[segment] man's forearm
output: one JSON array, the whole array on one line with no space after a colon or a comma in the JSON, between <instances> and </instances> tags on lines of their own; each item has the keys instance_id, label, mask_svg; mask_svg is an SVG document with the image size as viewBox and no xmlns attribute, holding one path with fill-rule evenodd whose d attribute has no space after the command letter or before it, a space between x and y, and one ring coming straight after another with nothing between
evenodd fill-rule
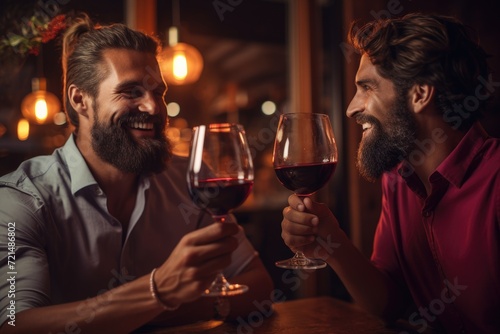
<instances>
[{"instance_id":1,"label":"man's forearm","mask_svg":"<svg viewBox=\"0 0 500 334\"><path fill-rule=\"evenodd\" d=\"M390 309L389 300L389 289L390 283L388 278L369 261L352 243L344 234L340 245L335 251L327 260L328 264L332 267L342 281L348 291L357 304L369 312L375 315L389 318L393 315L387 313Z\"/></svg>"},{"instance_id":2,"label":"man's forearm","mask_svg":"<svg viewBox=\"0 0 500 334\"><path fill-rule=\"evenodd\" d=\"M95 297L80 301L64 304L30 309L19 313L16 317L16 326L9 326L6 321L0 329L0 333L33 333L38 332L53 333L68 332L97 333L127 333L150 322L154 325L172 326L212 319L215 314L214 302L215 298L211 297L207 298L203 297L183 305L178 310L172 311L165 311L152 296L150 290L150 277L147 275ZM252 292L229 298L230 310L229 319L248 314L252 311L263 307L262 301L266 300L265 306L271 305L270 296L272 288L272 283L259 259L255 258L247 267L243 273L234 278L235 283L248 284Z\"/></svg>"},{"instance_id":3,"label":"man's forearm","mask_svg":"<svg viewBox=\"0 0 500 334\"><path fill-rule=\"evenodd\" d=\"M0 329L0 333L53 333L68 332L97 333L127 333L147 322L164 310L153 298L149 290L149 276L145 276L119 287L98 296L81 301L51 306L35 308L20 312L16 317L16 326L9 326L6 321Z\"/></svg>"}]
</instances>

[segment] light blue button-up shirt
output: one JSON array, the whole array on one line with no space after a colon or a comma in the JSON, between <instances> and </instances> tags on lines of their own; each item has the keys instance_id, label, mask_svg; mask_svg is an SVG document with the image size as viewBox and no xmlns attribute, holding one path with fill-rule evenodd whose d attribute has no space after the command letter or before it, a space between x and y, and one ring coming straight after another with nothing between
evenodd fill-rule
<instances>
[{"instance_id":1,"label":"light blue button-up shirt","mask_svg":"<svg viewBox=\"0 0 500 334\"><path fill-rule=\"evenodd\" d=\"M122 237L122 225L107 211L106 196L94 178L77 147L72 135L65 144L49 156L41 156L23 162L17 170L0 178L0 265L2 276L0 283L0 324L9 319L7 307L14 299L16 312L35 307L81 300L83 304L87 298L92 297L148 273L166 260L183 235L212 222L211 217L193 205L188 193L186 180L187 158L174 157L165 172L140 179L135 207L131 216L125 241ZM257 254L242 231L239 236L240 246L233 254L232 264L224 271L228 277L237 275ZM15 297L9 298L12 283L6 279L15 276ZM16 235L10 245L8 237Z\"/></svg>"}]
</instances>

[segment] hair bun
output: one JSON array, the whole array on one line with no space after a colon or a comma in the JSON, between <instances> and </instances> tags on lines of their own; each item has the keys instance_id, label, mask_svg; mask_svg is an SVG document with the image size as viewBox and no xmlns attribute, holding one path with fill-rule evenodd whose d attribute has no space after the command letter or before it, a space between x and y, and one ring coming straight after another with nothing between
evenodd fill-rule
<instances>
[{"instance_id":1,"label":"hair bun","mask_svg":"<svg viewBox=\"0 0 500 334\"><path fill-rule=\"evenodd\" d=\"M66 66L66 61L69 55L73 52L75 44L77 43L81 36L90 31L94 30L95 28L94 24L87 14L83 13L72 19L68 27L63 36L62 47L62 63L64 70Z\"/></svg>"}]
</instances>

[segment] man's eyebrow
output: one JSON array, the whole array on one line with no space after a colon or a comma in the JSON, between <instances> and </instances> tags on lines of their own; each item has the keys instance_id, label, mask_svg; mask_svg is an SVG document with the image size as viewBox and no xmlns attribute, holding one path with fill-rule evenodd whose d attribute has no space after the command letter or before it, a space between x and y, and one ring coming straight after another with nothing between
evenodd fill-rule
<instances>
[{"instance_id":1,"label":"man's eyebrow","mask_svg":"<svg viewBox=\"0 0 500 334\"><path fill-rule=\"evenodd\" d=\"M115 91L119 91L132 88L135 87L143 87L144 83L136 80L129 80L121 82L115 87ZM155 87L151 87L153 91L154 90L158 90L165 91L167 90L167 88L164 84L160 83Z\"/></svg>"},{"instance_id":2,"label":"man's eyebrow","mask_svg":"<svg viewBox=\"0 0 500 334\"><path fill-rule=\"evenodd\" d=\"M142 86L142 85L139 81L133 80L128 80L126 81L120 82L115 88L116 91L118 91L129 88L137 86Z\"/></svg>"},{"instance_id":3,"label":"man's eyebrow","mask_svg":"<svg viewBox=\"0 0 500 334\"><path fill-rule=\"evenodd\" d=\"M355 83L358 86L362 86L366 85L374 87L378 86L377 85L377 81L376 81L372 79L362 79L355 81Z\"/></svg>"}]
</instances>

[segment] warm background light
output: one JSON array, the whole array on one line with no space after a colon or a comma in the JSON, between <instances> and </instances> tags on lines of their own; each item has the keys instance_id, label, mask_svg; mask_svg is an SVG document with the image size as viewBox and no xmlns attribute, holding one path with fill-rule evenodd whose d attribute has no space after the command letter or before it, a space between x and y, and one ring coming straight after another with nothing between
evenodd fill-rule
<instances>
[{"instance_id":1,"label":"warm background light","mask_svg":"<svg viewBox=\"0 0 500 334\"><path fill-rule=\"evenodd\" d=\"M46 82L45 78L32 78L32 93L28 94L23 100L21 106L21 110L24 117L30 122L36 124L43 124L53 122L54 115L61 111L61 105L58 98L53 94L47 91L46 90Z\"/></svg>"},{"instance_id":2,"label":"warm background light","mask_svg":"<svg viewBox=\"0 0 500 334\"><path fill-rule=\"evenodd\" d=\"M195 82L198 80L202 72L203 66L203 59L199 51L190 45L183 43L179 43L173 46L166 47L160 54L160 65L162 74L167 84L178 85L187 84Z\"/></svg>"},{"instance_id":3,"label":"warm background light","mask_svg":"<svg viewBox=\"0 0 500 334\"><path fill-rule=\"evenodd\" d=\"M261 109L264 115L271 115L275 113L277 108L275 103L271 101L266 101L262 104Z\"/></svg>"},{"instance_id":4,"label":"warm background light","mask_svg":"<svg viewBox=\"0 0 500 334\"><path fill-rule=\"evenodd\" d=\"M66 124L67 121L66 114L62 111L57 113L54 115L54 124L58 125L62 125Z\"/></svg>"},{"instance_id":5,"label":"warm background light","mask_svg":"<svg viewBox=\"0 0 500 334\"><path fill-rule=\"evenodd\" d=\"M178 103L174 102L171 102L167 104L167 113L169 117L175 117L179 115L180 111L180 106Z\"/></svg>"},{"instance_id":6,"label":"warm background light","mask_svg":"<svg viewBox=\"0 0 500 334\"><path fill-rule=\"evenodd\" d=\"M178 80L184 80L186 77L188 73L188 69L187 60L185 54L182 52L178 52L174 55L173 62L173 73L174 77Z\"/></svg>"},{"instance_id":7,"label":"warm background light","mask_svg":"<svg viewBox=\"0 0 500 334\"><path fill-rule=\"evenodd\" d=\"M29 131L30 127L29 122L25 119L21 119L18 121L17 130L17 135L19 140L22 141L28 139L29 135Z\"/></svg>"},{"instance_id":8,"label":"warm background light","mask_svg":"<svg viewBox=\"0 0 500 334\"><path fill-rule=\"evenodd\" d=\"M39 123L43 123L47 118L48 112L47 103L44 98L37 98L37 99L35 103L35 115L36 119Z\"/></svg>"}]
</instances>

